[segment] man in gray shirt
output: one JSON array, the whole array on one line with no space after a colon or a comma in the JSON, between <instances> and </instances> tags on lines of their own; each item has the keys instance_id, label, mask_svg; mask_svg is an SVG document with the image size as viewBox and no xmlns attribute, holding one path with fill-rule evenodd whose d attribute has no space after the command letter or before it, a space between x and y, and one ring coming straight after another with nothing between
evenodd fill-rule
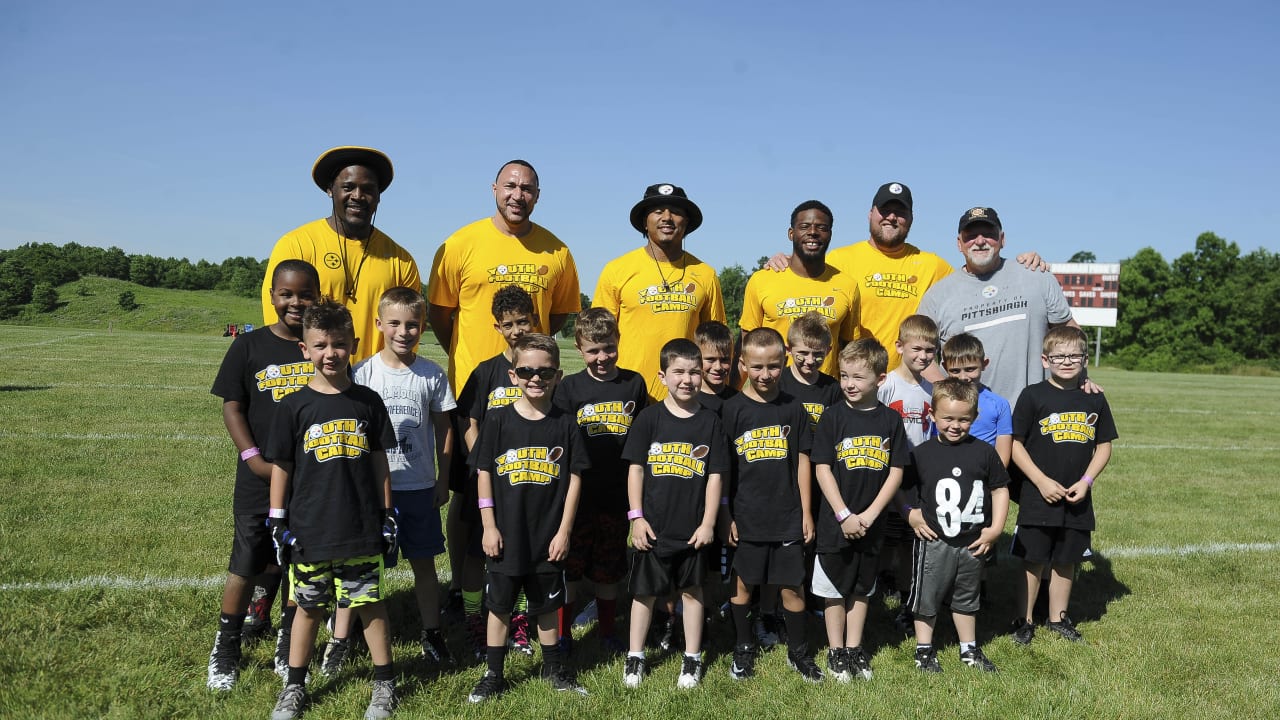
<instances>
[{"instance_id":1,"label":"man in gray shirt","mask_svg":"<svg viewBox=\"0 0 1280 720\"><path fill-rule=\"evenodd\" d=\"M975 207L965 212L959 221L957 245L966 260L961 272L954 272L930 287L921 300L918 312L936 320L942 342L959 333L971 333L981 340L991 363L983 375L983 382L1012 405L1025 386L1045 380L1046 375L1041 362L1043 336L1050 327L1066 324L1078 327L1055 275L1031 270L1000 257L1006 239L999 217L993 208Z\"/></svg>"}]
</instances>

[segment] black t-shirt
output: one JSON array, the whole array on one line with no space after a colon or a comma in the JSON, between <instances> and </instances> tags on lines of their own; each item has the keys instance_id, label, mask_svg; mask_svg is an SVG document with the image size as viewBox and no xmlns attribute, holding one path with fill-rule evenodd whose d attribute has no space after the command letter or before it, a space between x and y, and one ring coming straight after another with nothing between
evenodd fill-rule
<instances>
[{"instance_id":1,"label":"black t-shirt","mask_svg":"<svg viewBox=\"0 0 1280 720\"><path fill-rule=\"evenodd\" d=\"M226 353L210 392L226 401L238 402L244 410L251 435L260 448L265 446L280 402L288 395L306 386L314 372L314 364L304 359L298 341L279 338L267 326L237 337ZM269 506L269 480L256 477L245 461L238 459L232 511L237 514L265 514Z\"/></svg>"},{"instance_id":2,"label":"black t-shirt","mask_svg":"<svg viewBox=\"0 0 1280 720\"><path fill-rule=\"evenodd\" d=\"M1021 441L1037 468L1066 487L1075 483L1085 474L1098 443L1114 441L1119 436L1108 404L1102 393L1086 393L1080 389L1061 389L1045 381L1026 387L1019 396L1012 417L1014 440ZM1018 521L1019 525L1062 527L1091 530L1096 526L1091 491L1080 503L1072 504L1062 500L1049 505L1032 483L1014 466L1010 470L1016 484L1020 482Z\"/></svg>"},{"instance_id":3,"label":"black t-shirt","mask_svg":"<svg viewBox=\"0 0 1280 720\"><path fill-rule=\"evenodd\" d=\"M505 354L499 354L480 363L467 380L458 398L458 407L466 412L468 417L481 422L488 411L511 404L522 396L522 390L511 381L508 371L512 369L512 362L506 358Z\"/></svg>"},{"instance_id":4,"label":"black t-shirt","mask_svg":"<svg viewBox=\"0 0 1280 720\"><path fill-rule=\"evenodd\" d=\"M904 479L904 489L912 505L920 508L929 527L943 540L954 546L968 546L979 536L983 528L991 527L991 490L1009 486L1009 476L998 454L991 445L967 434L959 443L949 444L936 435L912 449L912 466Z\"/></svg>"},{"instance_id":5,"label":"black t-shirt","mask_svg":"<svg viewBox=\"0 0 1280 720\"><path fill-rule=\"evenodd\" d=\"M811 431L816 429L819 420L826 408L844 402L838 380L823 373L819 374L818 381L813 384L805 384L796 379L792 368L788 367L783 370L779 383L780 391L796 398L803 404L811 419L810 426Z\"/></svg>"},{"instance_id":6,"label":"black t-shirt","mask_svg":"<svg viewBox=\"0 0 1280 720\"><path fill-rule=\"evenodd\" d=\"M721 413L724 403L729 399L737 395L739 391L727 385L718 392L714 393L699 392L698 397L700 404L718 415Z\"/></svg>"},{"instance_id":7,"label":"black t-shirt","mask_svg":"<svg viewBox=\"0 0 1280 720\"><path fill-rule=\"evenodd\" d=\"M582 517L584 512L605 512L625 515L627 508L627 479L629 464L620 456L635 415L649 403L646 385L640 374L620 368L615 378L605 381L595 380L585 370L565 377L555 389L553 403L574 418L584 434L591 467L584 473L577 517Z\"/></svg>"},{"instance_id":8,"label":"black t-shirt","mask_svg":"<svg viewBox=\"0 0 1280 720\"><path fill-rule=\"evenodd\" d=\"M642 508L646 519L657 538L653 549L659 556L669 556L690 549L688 541L702 522L706 507L706 483L709 475L719 473L723 481L730 468L726 441L720 418L704 407L688 418L675 417L662 401L646 408L637 417L626 440L622 456L628 463L641 465L644 469Z\"/></svg>"},{"instance_id":9,"label":"black t-shirt","mask_svg":"<svg viewBox=\"0 0 1280 720\"><path fill-rule=\"evenodd\" d=\"M325 394L306 387L284 398L263 453L268 462L293 463L287 518L288 527L297 536L301 549L294 552L293 562L310 563L378 554L382 551L381 525L384 513L384 477L377 475L373 454L393 446L397 440L383 401L375 391L355 383L339 394Z\"/></svg>"},{"instance_id":10,"label":"black t-shirt","mask_svg":"<svg viewBox=\"0 0 1280 720\"><path fill-rule=\"evenodd\" d=\"M874 408L863 410L851 409L845 401L830 406L823 414L814 435L811 459L814 466L824 464L830 467L842 499L850 511L857 513L865 511L873 502L883 487L891 468L907 466L909 446L901 416L878 402ZM834 510L823 493L817 516L817 551L822 552L837 552L848 546L872 547L877 543L884 516L883 512L865 537L856 541L845 538L835 518Z\"/></svg>"},{"instance_id":11,"label":"black t-shirt","mask_svg":"<svg viewBox=\"0 0 1280 720\"><path fill-rule=\"evenodd\" d=\"M729 490L733 517L740 538L752 542L784 542L803 539L802 512L797 476L800 454L808 455L812 442L809 426L810 418L803 405L792 396L781 393L771 402L760 402L741 393L725 402L722 412L722 420L728 441L732 469Z\"/></svg>"},{"instance_id":12,"label":"black t-shirt","mask_svg":"<svg viewBox=\"0 0 1280 720\"><path fill-rule=\"evenodd\" d=\"M502 554L497 558L488 558L488 570L502 574L516 576L558 569L548 559L549 545L561 524L571 474L581 474L590 464L580 429L569 414L555 407L541 420L527 420L512 407L507 406L486 414L472 454L472 463L477 471L488 471L492 480L495 520L503 540Z\"/></svg>"}]
</instances>

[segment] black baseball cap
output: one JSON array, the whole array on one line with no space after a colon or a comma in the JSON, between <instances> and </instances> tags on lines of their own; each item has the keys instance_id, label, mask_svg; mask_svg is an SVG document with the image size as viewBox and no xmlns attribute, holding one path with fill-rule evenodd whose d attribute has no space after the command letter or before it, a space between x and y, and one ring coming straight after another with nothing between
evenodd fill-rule
<instances>
[{"instance_id":1,"label":"black baseball cap","mask_svg":"<svg viewBox=\"0 0 1280 720\"><path fill-rule=\"evenodd\" d=\"M912 209L912 197L910 189L904 184L897 182L891 182L881 185L873 199L872 207L882 207L892 201L897 201L903 203L910 212Z\"/></svg>"},{"instance_id":2,"label":"black baseball cap","mask_svg":"<svg viewBox=\"0 0 1280 720\"><path fill-rule=\"evenodd\" d=\"M969 225L981 222L989 223L995 227L997 231L1002 231L1002 226L998 215L994 209L989 207L974 207L965 212L960 219L958 227L958 232L962 231Z\"/></svg>"}]
</instances>

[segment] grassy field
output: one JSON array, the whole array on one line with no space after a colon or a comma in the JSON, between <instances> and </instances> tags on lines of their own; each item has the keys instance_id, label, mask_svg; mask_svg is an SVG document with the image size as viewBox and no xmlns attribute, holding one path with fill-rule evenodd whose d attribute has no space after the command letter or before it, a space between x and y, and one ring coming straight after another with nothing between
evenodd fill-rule
<instances>
[{"instance_id":1,"label":"grassy field","mask_svg":"<svg viewBox=\"0 0 1280 720\"><path fill-rule=\"evenodd\" d=\"M571 714L603 718L754 717L1055 718L1266 718L1280 716L1280 652L1268 627L1280 602L1280 557L1274 512L1280 505L1280 446L1268 438L1280 417L1280 378L1139 374L1104 369L1092 373L1107 390L1122 435L1111 465L1097 483L1099 559L1083 569L1071 609L1088 642L1075 646L1040 633L1031 648L1018 648L1002 632L1010 617L1013 565L1003 558L978 625L987 653L1002 671L987 677L961 667L949 628L941 632L944 675L924 677L911 667L911 643L893 632L888 610L873 608L869 638L876 674L873 682L808 686L786 667L784 652L766 653L758 679L737 685L727 677L729 630L714 625L707 682L693 693L674 689L678 662L662 661L641 690L623 691L620 662L602 657L590 629L577 645L589 698L559 696L539 681L520 681L538 669L535 661L511 657L514 691L496 703L475 707L464 702L480 671L472 666L437 674L415 658L418 624L405 572L392 570L392 614L403 703L398 717L541 718ZM265 644L250 650L239 687L216 695L203 686L230 536L234 449L221 424L218 400L207 391L229 340L214 336L132 332L98 323L85 330L1 325L0 429L0 717L267 717L279 687ZM309 719L360 717L368 700L368 660L352 666L333 683L315 682Z\"/></svg>"}]
</instances>

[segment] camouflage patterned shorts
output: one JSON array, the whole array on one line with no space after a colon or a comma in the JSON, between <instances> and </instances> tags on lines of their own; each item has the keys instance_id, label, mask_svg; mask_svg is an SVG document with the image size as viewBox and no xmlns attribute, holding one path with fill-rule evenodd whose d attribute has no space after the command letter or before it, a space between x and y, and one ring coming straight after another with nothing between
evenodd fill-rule
<instances>
[{"instance_id":1,"label":"camouflage patterned shorts","mask_svg":"<svg viewBox=\"0 0 1280 720\"><path fill-rule=\"evenodd\" d=\"M352 608L375 603L381 601L385 593L383 582L383 558L381 554L313 563L293 563L289 567L290 592L296 603L302 608L329 610L335 607Z\"/></svg>"}]
</instances>

